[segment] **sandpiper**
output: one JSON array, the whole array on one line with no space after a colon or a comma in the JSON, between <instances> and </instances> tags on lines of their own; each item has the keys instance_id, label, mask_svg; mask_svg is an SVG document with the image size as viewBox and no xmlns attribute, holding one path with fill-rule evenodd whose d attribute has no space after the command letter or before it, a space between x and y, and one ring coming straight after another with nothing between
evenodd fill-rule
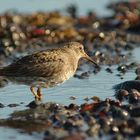
<instances>
[{"instance_id":1,"label":"sandpiper","mask_svg":"<svg viewBox=\"0 0 140 140\"><path fill-rule=\"evenodd\" d=\"M42 96L41 89L43 87L45 88L52 87L58 84L62 83L67 80L75 74L78 64L78 62L80 58L84 58L90 61L96 65L97 65L85 52L82 44L77 42L70 42L66 44L61 48L51 49L34 53L30 55L25 56L13 63L7 66L0 69L0 76L3 76L7 78L13 82L28 85L30 86L30 89L34 96L36 100L40 100ZM37 87L37 91L34 90L35 87Z\"/></svg>"}]
</instances>

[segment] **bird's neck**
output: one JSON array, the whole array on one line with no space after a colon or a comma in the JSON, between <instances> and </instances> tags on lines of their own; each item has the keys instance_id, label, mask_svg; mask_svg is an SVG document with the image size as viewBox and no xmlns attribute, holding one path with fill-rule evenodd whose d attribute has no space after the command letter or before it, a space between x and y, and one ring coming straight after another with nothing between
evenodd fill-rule
<instances>
[{"instance_id":1,"label":"bird's neck","mask_svg":"<svg viewBox=\"0 0 140 140\"><path fill-rule=\"evenodd\" d=\"M76 53L73 49L67 48L64 47L63 49L65 50L68 55L72 56L72 59L76 60L74 61L77 62L78 64L78 62L81 57L82 56L78 56L80 55Z\"/></svg>"}]
</instances>

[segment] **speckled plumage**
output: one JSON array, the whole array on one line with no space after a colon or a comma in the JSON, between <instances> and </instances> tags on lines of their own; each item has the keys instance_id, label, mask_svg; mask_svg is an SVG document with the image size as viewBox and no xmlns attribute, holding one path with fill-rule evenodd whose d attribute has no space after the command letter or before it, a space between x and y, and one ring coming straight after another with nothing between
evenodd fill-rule
<instances>
[{"instance_id":1,"label":"speckled plumage","mask_svg":"<svg viewBox=\"0 0 140 140\"><path fill-rule=\"evenodd\" d=\"M83 57L84 57L89 60L92 61L86 54L83 49L83 45L77 42L69 42L71 43L67 43L63 48L49 49L51 50L42 51L29 55L26 56L8 66L1 69L0 70L0 76L5 76L10 80L14 82L29 85L33 87L39 87L37 88L45 87L49 87L54 86L63 82L73 76L77 68L79 59Z\"/></svg>"}]
</instances>

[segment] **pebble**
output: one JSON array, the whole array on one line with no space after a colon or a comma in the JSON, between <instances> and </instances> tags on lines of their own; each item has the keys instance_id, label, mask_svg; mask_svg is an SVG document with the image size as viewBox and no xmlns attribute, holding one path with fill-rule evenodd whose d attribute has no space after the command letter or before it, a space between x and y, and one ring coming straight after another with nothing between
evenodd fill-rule
<instances>
[{"instance_id":1,"label":"pebble","mask_svg":"<svg viewBox=\"0 0 140 140\"><path fill-rule=\"evenodd\" d=\"M129 95L129 103L133 104L140 103L140 91L139 93L136 89L132 89Z\"/></svg>"},{"instance_id":2,"label":"pebble","mask_svg":"<svg viewBox=\"0 0 140 140\"><path fill-rule=\"evenodd\" d=\"M90 98L92 99L92 100L96 102L100 102L100 98L96 96L94 96Z\"/></svg>"},{"instance_id":3,"label":"pebble","mask_svg":"<svg viewBox=\"0 0 140 140\"><path fill-rule=\"evenodd\" d=\"M71 100L75 100L77 98L74 96L70 96L69 99Z\"/></svg>"},{"instance_id":4,"label":"pebble","mask_svg":"<svg viewBox=\"0 0 140 140\"><path fill-rule=\"evenodd\" d=\"M113 117L113 118L117 118L124 119L128 118L129 113L127 111L115 106L113 108L112 106L112 111L113 115L112 113Z\"/></svg>"},{"instance_id":5,"label":"pebble","mask_svg":"<svg viewBox=\"0 0 140 140\"><path fill-rule=\"evenodd\" d=\"M83 78L88 78L90 76L88 72L83 72L81 75L82 78L85 79Z\"/></svg>"},{"instance_id":6,"label":"pebble","mask_svg":"<svg viewBox=\"0 0 140 140\"><path fill-rule=\"evenodd\" d=\"M139 75L134 79L136 80L140 80L140 75Z\"/></svg>"},{"instance_id":7,"label":"pebble","mask_svg":"<svg viewBox=\"0 0 140 140\"><path fill-rule=\"evenodd\" d=\"M39 104L39 102L33 101L31 102L27 105L26 106L30 108L36 108Z\"/></svg>"},{"instance_id":8,"label":"pebble","mask_svg":"<svg viewBox=\"0 0 140 140\"><path fill-rule=\"evenodd\" d=\"M0 88L4 87L8 84L8 80L4 78L0 77Z\"/></svg>"},{"instance_id":9,"label":"pebble","mask_svg":"<svg viewBox=\"0 0 140 140\"><path fill-rule=\"evenodd\" d=\"M77 74L74 75L75 78L82 79L86 79L90 76L89 72L84 72L79 75Z\"/></svg>"},{"instance_id":10,"label":"pebble","mask_svg":"<svg viewBox=\"0 0 140 140\"><path fill-rule=\"evenodd\" d=\"M37 127L34 127L30 128L30 132L32 130L33 131L38 128L43 128L41 129L45 130L44 139L63 139L70 138L71 134L79 134L83 139L83 135L84 133L84 138L89 137L98 137L106 135L112 136L112 134L114 134L113 136L119 134L119 135L123 135L123 137L131 136L135 137L134 133L136 133L138 136L138 132L139 120L136 120L136 118L140 118L140 116L139 112L140 108L127 104L126 105L122 105L119 101L108 98L102 101L102 100L95 96L94 98L93 96L94 101L90 103L86 103L79 106L75 104L72 104L65 106L59 104L53 103L37 103L34 101L28 104L28 109L21 111L17 111L11 115L8 119L0 120L0 125L2 125L2 121L6 126L12 123L9 123L9 122L5 124L5 122L9 121L9 120L19 128L28 131L28 129L29 125L25 126L26 125L19 125L19 119L24 120L23 123L27 123L31 122ZM137 93L137 91L133 90L133 93ZM24 126L24 128L21 127ZM123 94L126 95L128 94Z\"/></svg>"},{"instance_id":11,"label":"pebble","mask_svg":"<svg viewBox=\"0 0 140 140\"><path fill-rule=\"evenodd\" d=\"M116 69L122 73L126 73L127 69L127 66L126 65L122 65L120 66Z\"/></svg>"},{"instance_id":12,"label":"pebble","mask_svg":"<svg viewBox=\"0 0 140 140\"><path fill-rule=\"evenodd\" d=\"M114 72L110 69L112 68L106 68L106 70L108 73L112 73Z\"/></svg>"},{"instance_id":13,"label":"pebble","mask_svg":"<svg viewBox=\"0 0 140 140\"><path fill-rule=\"evenodd\" d=\"M137 75L140 75L140 67L138 67L135 72Z\"/></svg>"},{"instance_id":14,"label":"pebble","mask_svg":"<svg viewBox=\"0 0 140 140\"><path fill-rule=\"evenodd\" d=\"M88 135L90 136L94 136L98 134L99 133L100 125L98 124L93 125L95 126L89 127L91 128L87 130Z\"/></svg>"},{"instance_id":15,"label":"pebble","mask_svg":"<svg viewBox=\"0 0 140 140\"><path fill-rule=\"evenodd\" d=\"M121 89L117 91L115 95L115 96L118 100L123 101L125 99L127 99L129 94L127 90Z\"/></svg>"},{"instance_id":16,"label":"pebble","mask_svg":"<svg viewBox=\"0 0 140 140\"><path fill-rule=\"evenodd\" d=\"M128 90L126 91L131 92L132 89L137 89L135 90L140 91L140 81L138 80L129 80L131 81L126 81L121 83L114 86L113 85L113 90L114 88L116 92L117 91L123 89Z\"/></svg>"},{"instance_id":17,"label":"pebble","mask_svg":"<svg viewBox=\"0 0 140 140\"><path fill-rule=\"evenodd\" d=\"M70 134L70 135L61 139L62 140L85 140L85 137L79 134Z\"/></svg>"},{"instance_id":18,"label":"pebble","mask_svg":"<svg viewBox=\"0 0 140 140\"><path fill-rule=\"evenodd\" d=\"M130 111L130 115L133 117L140 117L140 107L136 107L134 108Z\"/></svg>"},{"instance_id":19,"label":"pebble","mask_svg":"<svg viewBox=\"0 0 140 140\"><path fill-rule=\"evenodd\" d=\"M77 105L72 103L70 104L68 105L70 106L65 106L66 109L75 110L76 110L80 107Z\"/></svg>"},{"instance_id":20,"label":"pebble","mask_svg":"<svg viewBox=\"0 0 140 140\"><path fill-rule=\"evenodd\" d=\"M86 98L82 99L88 102L90 99L88 97L84 97Z\"/></svg>"},{"instance_id":21,"label":"pebble","mask_svg":"<svg viewBox=\"0 0 140 140\"><path fill-rule=\"evenodd\" d=\"M117 134L115 135L110 139L113 140L124 140L124 138L121 134Z\"/></svg>"},{"instance_id":22,"label":"pebble","mask_svg":"<svg viewBox=\"0 0 140 140\"><path fill-rule=\"evenodd\" d=\"M4 108L5 107L4 104L0 103L0 108Z\"/></svg>"},{"instance_id":23,"label":"pebble","mask_svg":"<svg viewBox=\"0 0 140 140\"><path fill-rule=\"evenodd\" d=\"M8 107L16 107L20 105L15 103L13 104L9 104Z\"/></svg>"}]
</instances>

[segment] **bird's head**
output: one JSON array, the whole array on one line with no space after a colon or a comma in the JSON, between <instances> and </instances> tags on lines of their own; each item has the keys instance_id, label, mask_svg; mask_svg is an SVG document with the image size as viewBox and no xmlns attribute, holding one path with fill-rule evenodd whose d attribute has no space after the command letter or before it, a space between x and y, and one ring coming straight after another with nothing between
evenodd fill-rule
<instances>
[{"instance_id":1,"label":"bird's head","mask_svg":"<svg viewBox=\"0 0 140 140\"><path fill-rule=\"evenodd\" d=\"M97 66L99 65L89 57L84 50L84 47L81 43L77 42L70 42L66 44L65 47L70 49L75 52L76 56L79 56L79 60L80 58L84 58L93 63Z\"/></svg>"}]
</instances>

